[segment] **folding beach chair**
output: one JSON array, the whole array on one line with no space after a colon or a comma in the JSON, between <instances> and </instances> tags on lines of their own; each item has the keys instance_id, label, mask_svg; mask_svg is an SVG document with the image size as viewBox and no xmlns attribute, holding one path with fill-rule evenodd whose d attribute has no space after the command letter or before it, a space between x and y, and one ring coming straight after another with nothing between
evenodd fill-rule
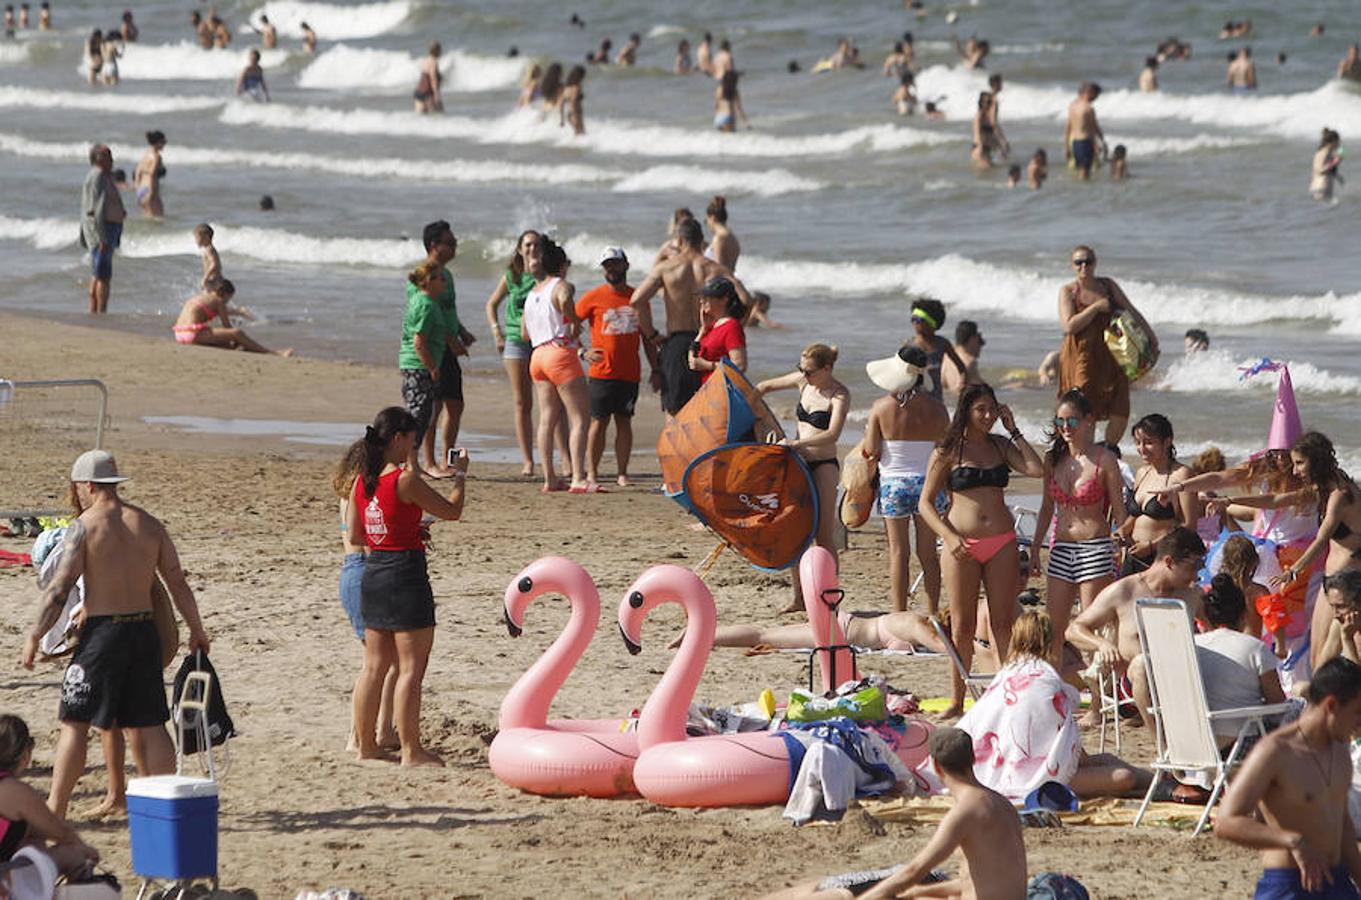
<instances>
[{"instance_id":1,"label":"folding beach chair","mask_svg":"<svg viewBox=\"0 0 1361 900\"><path fill-rule=\"evenodd\" d=\"M1249 732L1266 735L1265 718L1286 713L1288 705L1280 704L1213 711L1209 710L1192 634L1191 620L1184 603L1178 599L1146 598L1136 601L1136 615L1142 651L1149 676L1156 727L1157 756L1153 763L1154 779L1132 824L1138 826L1165 773L1182 771L1213 775L1211 794L1192 836L1202 831L1233 767L1237 764ZM1228 720L1242 722L1227 758L1221 755L1211 723Z\"/></svg>"},{"instance_id":2,"label":"folding beach chair","mask_svg":"<svg viewBox=\"0 0 1361 900\"><path fill-rule=\"evenodd\" d=\"M975 674L966 669L949 635L940 621L934 617L929 617L929 621L945 648L946 654L961 677L973 700L977 701L993 680L994 674Z\"/></svg>"},{"instance_id":3,"label":"folding beach chair","mask_svg":"<svg viewBox=\"0 0 1361 900\"><path fill-rule=\"evenodd\" d=\"M1098 670L1097 681L1097 696L1092 699L1097 704L1100 717L1099 752L1105 752L1108 722L1113 726L1115 752L1118 756L1122 751L1121 724L1122 708L1135 706L1136 702L1131 695L1121 697L1121 679L1109 668L1103 666Z\"/></svg>"}]
</instances>

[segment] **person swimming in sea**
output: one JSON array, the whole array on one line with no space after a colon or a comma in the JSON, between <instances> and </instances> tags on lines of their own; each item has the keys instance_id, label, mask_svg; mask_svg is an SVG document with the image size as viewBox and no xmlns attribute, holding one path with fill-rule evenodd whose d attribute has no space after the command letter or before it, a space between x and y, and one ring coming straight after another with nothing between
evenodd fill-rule
<instances>
[{"instance_id":1,"label":"person swimming in sea","mask_svg":"<svg viewBox=\"0 0 1361 900\"><path fill-rule=\"evenodd\" d=\"M750 123L743 108L738 87L739 73L731 68L724 72L719 84L715 91L715 106L714 125L717 130L730 133L737 131L737 119L739 116L743 124L750 129Z\"/></svg>"},{"instance_id":2,"label":"person swimming in sea","mask_svg":"<svg viewBox=\"0 0 1361 900\"><path fill-rule=\"evenodd\" d=\"M133 174L133 182L137 201L146 216L159 220L164 217L164 209L160 191L160 182L167 172L162 159L162 153L167 142L165 134L157 129L146 133L148 147Z\"/></svg>"},{"instance_id":3,"label":"person swimming in sea","mask_svg":"<svg viewBox=\"0 0 1361 900\"><path fill-rule=\"evenodd\" d=\"M260 62L260 54L259 50L251 49L248 64L242 71L238 78L235 91L237 96L247 95L257 102L270 102L270 97Z\"/></svg>"},{"instance_id":4,"label":"person swimming in sea","mask_svg":"<svg viewBox=\"0 0 1361 900\"><path fill-rule=\"evenodd\" d=\"M429 45L427 56L422 60L418 85L413 93L415 113L424 114L444 111L441 89L443 79L438 65L443 48L437 40Z\"/></svg>"}]
</instances>

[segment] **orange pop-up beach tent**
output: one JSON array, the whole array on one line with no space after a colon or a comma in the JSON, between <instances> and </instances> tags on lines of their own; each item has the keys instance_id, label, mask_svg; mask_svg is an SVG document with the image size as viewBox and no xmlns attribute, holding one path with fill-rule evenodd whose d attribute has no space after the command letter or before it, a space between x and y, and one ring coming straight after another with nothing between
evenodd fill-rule
<instances>
[{"instance_id":1,"label":"orange pop-up beach tent","mask_svg":"<svg viewBox=\"0 0 1361 900\"><path fill-rule=\"evenodd\" d=\"M817 493L806 464L792 449L770 442L784 437L778 422L745 376L725 360L696 394L663 429L657 445L665 491L753 565L764 570L779 571L796 564L815 534L818 515Z\"/></svg>"}]
</instances>

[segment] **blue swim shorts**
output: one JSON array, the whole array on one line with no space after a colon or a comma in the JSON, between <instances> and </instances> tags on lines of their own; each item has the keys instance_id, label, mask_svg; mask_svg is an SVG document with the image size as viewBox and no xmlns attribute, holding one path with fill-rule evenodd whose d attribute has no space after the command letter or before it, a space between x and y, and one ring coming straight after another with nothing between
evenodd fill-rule
<instances>
[{"instance_id":1,"label":"blue swim shorts","mask_svg":"<svg viewBox=\"0 0 1361 900\"><path fill-rule=\"evenodd\" d=\"M1332 882L1319 891L1306 892L1302 887L1299 869L1294 867L1265 869L1257 885L1253 900L1357 900L1360 896L1345 864L1340 864L1331 871Z\"/></svg>"},{"instance_id":2,"label":"blue swim shorts","mask_svg":"<svg viewBox=\"0 0 1361 900\"><path fill-rule=\"evenodd\" d=\"M105 242L109 248L103 253L98 246L91 248L91 263L93 278L100 280L110 280L112 273L112 261L115 249L120 244L123 227L123 223L106 223L104 232Z\"/></svg>"},{"instance_id":3,"label":"blue swim shorts","mask_svg":"<svg viewBox=\"0 0 1361 900\"><path fill-rule=\"evenodd\" d=\"M924 483L924 475L894 476L880 476L879 498L880 514L887 519L909 518L917 513ZM935 508L943 514L948 508L948 496L942 491L935 499Z\"/></svg>"}]
</instances>

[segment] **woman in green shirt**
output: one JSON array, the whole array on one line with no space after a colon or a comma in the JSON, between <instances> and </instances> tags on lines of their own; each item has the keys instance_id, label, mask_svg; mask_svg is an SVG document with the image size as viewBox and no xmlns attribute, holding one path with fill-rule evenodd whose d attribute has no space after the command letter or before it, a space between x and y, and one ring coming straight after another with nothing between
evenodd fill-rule
<instances>
[{"instance_id":1,"label":"woman in green shirt","mask_svg":"<svg viewBox=\"0 0 1361 900\"><path fill-rule=\"evenodd\" d=\"M532 409L533 392L529 371L531 347L520 339L522 314L526 296L536 283L526 268L524 261L526 248L540 238L538 232L526 229L518 238L508 269L491 294L486 307L487 317L512 388L516 436L523 460L522 475L532 476L534 472ZM498 322L498 307L507 299L504 328Z\"/></svg>"}]
</instances>

